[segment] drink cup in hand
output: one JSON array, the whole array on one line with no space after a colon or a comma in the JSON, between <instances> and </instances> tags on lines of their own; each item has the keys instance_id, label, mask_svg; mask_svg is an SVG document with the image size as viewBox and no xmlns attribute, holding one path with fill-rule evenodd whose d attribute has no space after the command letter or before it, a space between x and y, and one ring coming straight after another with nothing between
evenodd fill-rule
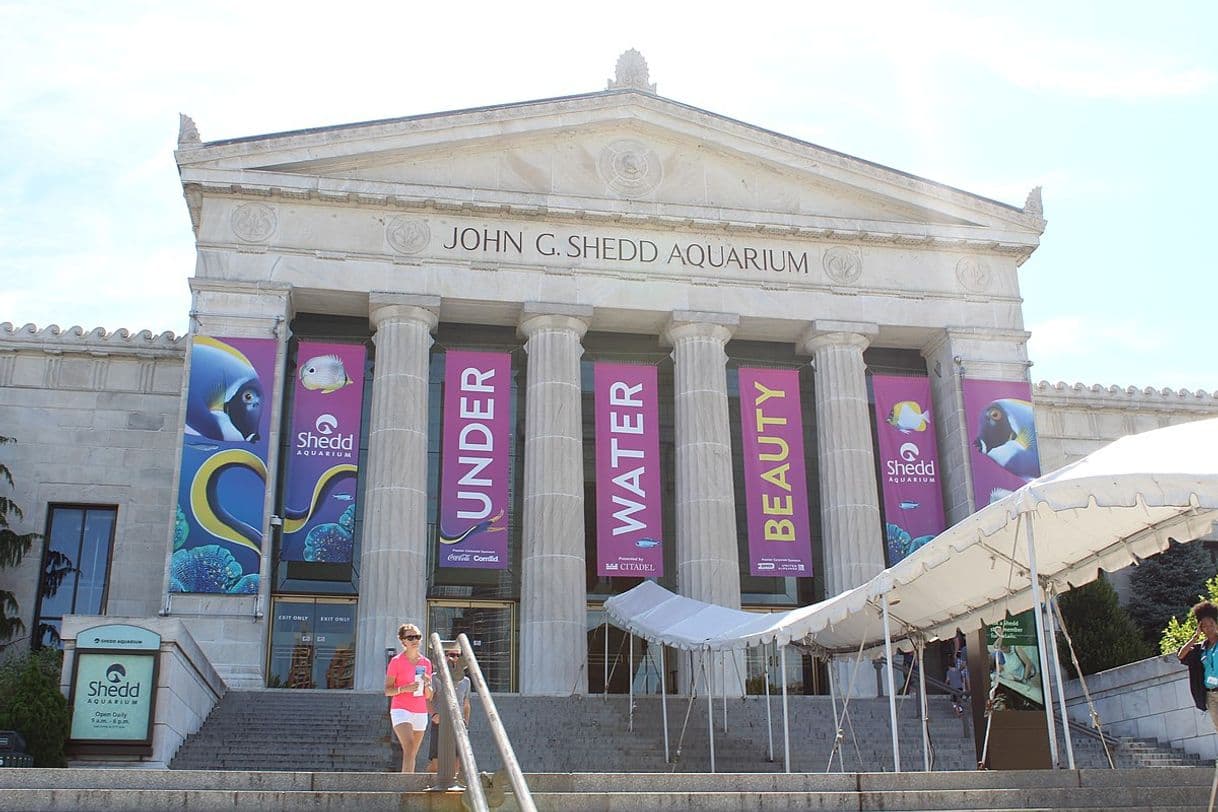
<instances>
[{"instance_id":1,"label":"drink cup in hand","mask_svg":"<svg viewBox=\"0 0 1218 812\"><path fill-rule=\"evenodd\" d=\"M417 665L415 671L415 687L413 693L416 696L423 696L423 683L425 672L425 667L421 665Z\"/></svg>"}]
</instances>

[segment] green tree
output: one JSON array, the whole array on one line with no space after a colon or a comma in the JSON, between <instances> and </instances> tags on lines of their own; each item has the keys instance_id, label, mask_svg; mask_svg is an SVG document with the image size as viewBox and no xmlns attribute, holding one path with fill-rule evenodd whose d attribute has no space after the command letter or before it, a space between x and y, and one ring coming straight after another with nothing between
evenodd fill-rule
<instances>
[{"instance_id":1,"label":"green tree","mask_svg":"<svg viewBox=\"0 0 1218 812\"><path fill-rule=\"evenodd\" d=\"M1153 653L1149 644L1143 639L1139 629L1119 603L1118 594L1102 575L1095 581L1073 589L1059 597L1058 602L1084 676L1142 659ZM1066 666L1072 677L1078 676L1063 636L1059 635L1058 645L1062 663Z\"/></svg>"},{"instance_id":2,"label":"green tree","mask_svg":"<svg viewBox=\"0 0 1218 812\"><path fill-rule=\"evenodd\" d=\"M34 541L41 537L36 533L18 533L13 527L13 523L24 518L23 510L8 496L0 493L0 569L18 565L29 551ZM25 624L18 615L20 610L14 594L7 590L0 590L0 642L7 641L25 630ZM7 465L0 461L0 477L11 490L14 486L13 476ZM12 443L13 438L0 436L0 446Z\"/></svg>"},{"instance_id":3,"label":"green tree","mask_svg":"<svg viewBox=\"0 0 1218 812\"><path fill-rule=\"evenodd\" d=\"M1162 632L1159 641L1159 651L1164 654L1177 652L1197 631L1197 621L1188 610L1180 616L1170 618ZM1218 574L1205 582L1205 593L1196 596L1196 600L1208 600L1218 603Z\"/></svg>"},{"instance_id":4,"label":"green tree","mask_svg":"<svg viewBox=\"0 0 1218 812\"><path fill-rule=\"evenodd\" d=\"M1157 644L1170 619L1186 613L1197 600L1206 583L1216 572L1210 553L1198 542L1171 546L1161 554L1148 558L1132 571L1130 582L1131 593L1128 608L1129 614L1141 630L1143 638L1149 643Z\"/></svg>"},{"instance_id":5,"label":"green tree","mask_svg":"<svg viewBox=\"0 0 1218 812\"><path fill-rule=\"evenodd\" d=\"M48 648L0 664L0 728L15 730L21 733L26 742L26 751L33 756L36 767L66 767L64 748L69 732L70 718L67 700L60 691L60 679L62 664L62 651Z\"/></svg>"}]
</instances>

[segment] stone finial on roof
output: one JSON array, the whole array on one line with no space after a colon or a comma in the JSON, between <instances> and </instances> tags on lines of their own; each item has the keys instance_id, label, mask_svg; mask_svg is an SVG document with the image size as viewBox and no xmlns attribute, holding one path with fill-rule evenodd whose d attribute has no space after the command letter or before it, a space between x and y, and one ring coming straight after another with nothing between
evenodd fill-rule
<instances>
[{"instance_id":1,"label":"stone finial on roof","mask_svg":"<svg viewBox=\"0 0 1218 812\"><path fill-rule=\"evenodd\" d=\"M638 50L632 48L622 53L616 64L616 78L607 82L607 89L634 89L649 93L656 93L656 85L649 82L649 72L646 60Z\"/></svg>"},{"instance_id":2,"label":"stone finial on roof","mask_svg":"<svg viewBox=\"0 0 1218 812\"><path fill-rule=\"evenodd\" d=\"M1035 186L1029 193L1026 199L1023 209L1025 213L1043 218L1042 186Z\"/></svg>"},{"instance_id":3,"label":"stone finial on roof","mask_svg":"<svg viewBox=\"0 0 1218 812\"><path fill-rule=\"evenodd\" d=\"M200 144L201 140L199 132L195 123L191 117L180 113L179 116L179 127L178 142L179 146Z\"/></svg>"}]
</instances>

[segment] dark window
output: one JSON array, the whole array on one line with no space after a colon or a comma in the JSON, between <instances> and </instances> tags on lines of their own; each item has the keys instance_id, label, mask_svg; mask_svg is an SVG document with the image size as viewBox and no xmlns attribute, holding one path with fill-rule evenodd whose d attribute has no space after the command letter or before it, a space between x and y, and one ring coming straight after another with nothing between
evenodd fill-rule
<instances>
[{"instance_id":1,"label":"dark window","mask_svg":"<svg viewBox=\"0 0 1218 812\"><path fill-rule=\"evenodd\" d=\"M49 510L45 549L42 565L33 642L35 648L61 645L59 635L63 617L70 614L93 615L105 614L110 562L116 523L117 508L79 505L51 505Z\"/></svg>"}]
</instances>

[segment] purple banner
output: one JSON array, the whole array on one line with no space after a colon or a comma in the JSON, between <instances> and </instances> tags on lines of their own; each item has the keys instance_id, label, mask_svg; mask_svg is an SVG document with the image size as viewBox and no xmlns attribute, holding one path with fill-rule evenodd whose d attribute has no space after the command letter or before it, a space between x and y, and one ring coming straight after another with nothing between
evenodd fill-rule
<instances>
[{"instance_id":1,"label":"purple banner","mask_svg":"<svg viewBox=\"0 0 1218 812\"><path fill-rule=\"evenodd\" d=\"M445 376L439 524L439 562L442 567L501 569L508 568L509 445L511 437L511 370L509 353L450 350L445 357Z\"/></svg>"},{"instance_id":2,"label":"purple banner","mask_svg":"<svg viewBox=\"0 0 1218 812\"><path fill-rule=\"evenodd\" d=\"M924 377L873 375L872 380L877 428L877 449L881 473L882 499L884 508L887 563L890 567L931 540L945 528L945 516L939 472L940 463L931 406L930 381Z\"/></svg>"},{"instance_id":3,"label":"purple banner","mask_svg":"<svg viewBox=\"0 0 1218 812\"><path fill-rule=\"evenodd\" d=\"M656 578L663 575L662 519L659 462L658 392L656 368L652 366L597 362L594 366L594 390L596 445L597 575Z\"/></svg>"},{"instance_id":4,"label":"purple banner","mask_svg":"<svg viewBox=\"0 0 1218 812\"><path fill-rule=\"evenodd\" d=\"M191 340L186 408L169 590L180 593L258 594L264 523L271 408L274 393L277 341L267 338L214 338L196 333Z\"/></svg>"},{"instance_id":5,"label":"purple banner","mask_svg":"<svg viewBox=\"0 0 1218 812\"><path fill-rule=\"evenodd\" d=\"M808 513L807 489L798 370L740 368L738 372L746 501L747 507L750 574L755 576L808 577L812 575L811 537Z\"/></svg>"},{"instance_id":6,"label":"purple banner","mask_svg":"<svg viewBox=\"0 0 1218 812\"><path fill-rule=\"evenodd\" d=\"M279 560L330 563L352 562L358 456L360 444L365 347L361 344L302 342L297 347L297 371L285 476L283 533Z\"/></svg>"},{"instance_id":7,"label":"purple banner","mask_svg":"<svg viewBox=\"0 0 1218 812\"><path fill-rule=\"evenodd\" d=\"M966 428L969 433L971 466L975 509L979 509L999 499L1040 475L1040 465L1029 383L1018 381L998 381L966 379L963 385Z\"/></svg>"}]
</instances>

